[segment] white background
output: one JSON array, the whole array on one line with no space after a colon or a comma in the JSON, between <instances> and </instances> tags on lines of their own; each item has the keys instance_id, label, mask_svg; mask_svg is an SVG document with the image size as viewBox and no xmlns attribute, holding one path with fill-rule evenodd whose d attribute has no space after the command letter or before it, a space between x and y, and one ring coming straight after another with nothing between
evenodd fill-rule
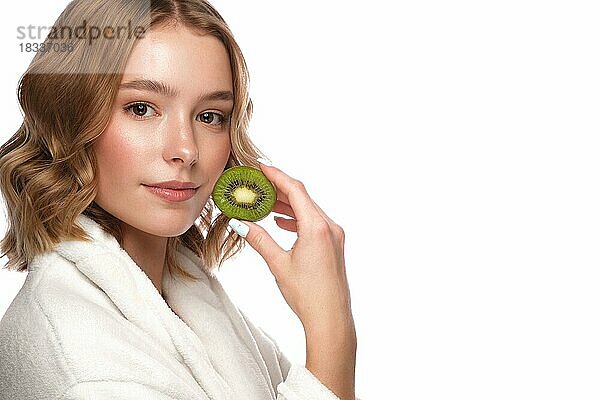
<instances>
[{"instance_id":1,"label":"white background","mask_svg":"<svg viewBox=\"0 0 600 400\"><path fill-rule=\"evenodd\" d=\"M280 169L304 182L313 198L347 232L346 262L358 339L356 394L365 399L598 399L600 395L600 203L599 172L600 14L594 1L472 1L366 2L305 0L301 2L220 0L213 3L232 28L249 64L255 115L249 130L254 141ZM276 339L294 362L304 363L304 338L301 324L286 304L262 258L249 246L222 268L220 278L236 304ZM15 88L32 55L18 52L17 25L51 25L68 2L21 1L1 14L3 64L0 76L4 143L22 123ZM0 275L0 314L4 312L22 285L25 275L1 270ZM290 247L295 237L267 219L261 222L283 247Z\"/></svg>"}]
</instances>

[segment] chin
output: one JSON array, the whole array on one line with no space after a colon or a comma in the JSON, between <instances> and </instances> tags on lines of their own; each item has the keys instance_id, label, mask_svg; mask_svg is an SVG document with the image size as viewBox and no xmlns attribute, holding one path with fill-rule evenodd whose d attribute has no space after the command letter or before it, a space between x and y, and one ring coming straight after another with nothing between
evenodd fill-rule
<instances>
[{"instance_id":1,"label":"chin","mask_svg":"<svg viewBox=\"0 0 600 400\"><path fill-rule=\"evenodd\" d=\"M157 236L168 237L175 237L185 233L188 229L194 225L194 220L183 222L175 221L171 218L158 226L149 227L147 232L153 234ZM157 222L155 221L153 225Z\"/></svg>"}]
</instances>

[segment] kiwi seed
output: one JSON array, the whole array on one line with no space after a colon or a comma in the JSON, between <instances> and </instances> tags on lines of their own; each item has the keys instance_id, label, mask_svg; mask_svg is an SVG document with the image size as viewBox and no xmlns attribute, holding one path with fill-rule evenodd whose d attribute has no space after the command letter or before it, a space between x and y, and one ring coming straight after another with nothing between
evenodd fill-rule
<instances>
[{"instance_id":1,"label":"kiwi seed","mask_svg":"<svg viewBox=\"0 0 600 400\"><path fill-rule=\"evenodd\" d=\"M234 166L224 171L216 182L212 194L212 198L215 204L221 211L227 217L250 221L257 221L262 219L270 213L277 199L275 187L268 179L261 170L248 166Z\"/></svg>"}]
</instances>

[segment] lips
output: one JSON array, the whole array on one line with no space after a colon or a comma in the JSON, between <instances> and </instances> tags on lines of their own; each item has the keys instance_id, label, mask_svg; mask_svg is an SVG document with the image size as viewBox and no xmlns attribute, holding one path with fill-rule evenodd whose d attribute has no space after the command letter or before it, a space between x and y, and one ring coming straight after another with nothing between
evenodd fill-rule
<instances>
[{"instance_id":1,"label":"lips","mask_svg":"<svg viewBox=\"0 0 600 400\"><path fill-rule=\"evenodd\" d=\"M180 189L195 189L199 187L199 185L197 185L192 182L187 182L175 180L174 180L162 182L156 183L152 183L145 186L159 187L162 188L179 190Z\"/></svg>"},{"instance_id":2,"label":"lips","mask_svg":"<svg viewBox=\"0 0 600 400\"><path fill-rule=\"evenodd\" d=\"M152 193L165 200L171 202L180 202L188 200L194 197L197 191L197 188L179 189L175 189L160 187L153 186L143 185L145 187Z\"/></svg>"}]
</instances>

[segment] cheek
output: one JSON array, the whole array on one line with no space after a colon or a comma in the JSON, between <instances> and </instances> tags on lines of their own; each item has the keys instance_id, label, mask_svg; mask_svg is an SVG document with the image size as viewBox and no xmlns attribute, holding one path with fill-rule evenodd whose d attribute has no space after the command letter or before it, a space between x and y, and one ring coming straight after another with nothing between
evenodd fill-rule
<instances>
[{"instance_id":1,"label":"cheek","mask_svg":"<svg viewBox=\"0 0 600 400\"><path fill-rule=\"evenodd\" d=\"M204 158L206 167L206 171L210 173L212 181L215 182L222 172L226 165L231 151L231 144L229 135L225 134L222 136L209 138L200 144L200 153L201 159Z\"/></svg>"},{"instance_id":2,"label":"cheek","mask_svg":"<svg viewBox=\"0 0 600 400\"><path fill-rule=\"evenodd\" d=\"M225 138L221 141L219 148L219 156L220 162L224 165L227 161L229 157L229 155L231 151L231 144L230 135L227 134Z\"/></svg>"},{"instance_id":3,"label":"cheek","mask_svg":"<svg viewBox=\"0 0 600 400\"><path fill-rule=\"evenodd\" d=\"M100 136L94 145L94 150L98 166L99 183L106 188L116 188L131 182L131 178L136 176L139 172L139 166L143 165L144 143L127 135L125 129L118 125L114 125L108 127Z\"/></svg>"},{"instance_id":4,"label":"cheek","mask_svg":"<svg viewBox=\"0 0 600 400\"><path fill-rule=\"evenodd\" d=\"M205 160L205 165L212 165L227 161L231 148L231 144L230 135L227 133L222 133L216 134L212 132L199 131L197 134L196 144L198 148L199 161Z\"/></svg>"}]
</instances>

